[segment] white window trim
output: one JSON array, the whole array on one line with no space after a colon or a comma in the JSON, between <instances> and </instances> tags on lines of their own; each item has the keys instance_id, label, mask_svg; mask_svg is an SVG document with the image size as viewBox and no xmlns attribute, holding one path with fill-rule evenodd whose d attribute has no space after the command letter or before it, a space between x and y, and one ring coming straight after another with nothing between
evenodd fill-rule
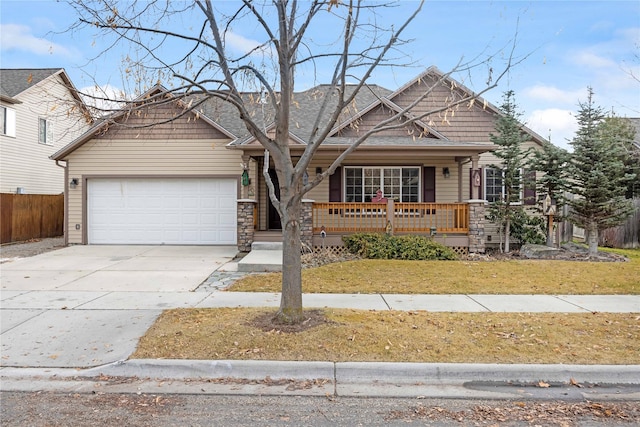
<instances>
[{"instance_id":1,"label":"white window trim","mask_svg":"<svg viewBox=\"0 0 640 427\"><path fill-rule=\"evenodd\" d=\"M519 191L518 197L518 201L514 201L509 204L511 205L523 205L524 201L524 182L521 181ZM487 170L498 170L489 166L488 166L483 168L483 187L484 194L485 199L487 196ZM504 181L504 171L502 174L501 199L504 199L505 190ZM521 176L524 176L524 169L521 168L520 171Z\"/></svg>"},{"instance_id":2,"label":"white window trim","mask_svg":"<svg viewBox=\"0 0 640 427\"><path fill-rule=\"evenodd\" d=\"M50 146L54 144L54 126L52 121L43 117L39 117L38 124L38 142L41 144ZM42 142L40 132L40 127L42 120L45 124L45 140Z\"/></svg>"},{"instance_id":3,"label":"white window trim","mask_svg":"<svg viewBox=\"0 0 640 427\"><path fill-rule=\"evenodd\" d=\"M422 202L423 193L422 186L423 185L422 178L422 167L414 165L401 166L395 165L378 166L376 165L352 165L350 166L344 166L342 173L342 200L346 200L347 196L347 169L383 169L387 168L396 169L400 169L401 171L406 168L409 169L418 169L418 203ZM383 197L387 197L384 193ZM363 183L364 186L364 180ZM402 182L401 185L402 188Z\"/></svg>"},{"instance_id":4,"label":"white window trim","mask_svg":"<svg viewBox=\"0 0 640 427\"><path fill-rule=\"evenodd\" d=\"M2 110L2 114L4 114L4 128L0 129L1 135L12 137L16 137L16 110L5 106L1 106Z\"/></svg>"}]
</instances>

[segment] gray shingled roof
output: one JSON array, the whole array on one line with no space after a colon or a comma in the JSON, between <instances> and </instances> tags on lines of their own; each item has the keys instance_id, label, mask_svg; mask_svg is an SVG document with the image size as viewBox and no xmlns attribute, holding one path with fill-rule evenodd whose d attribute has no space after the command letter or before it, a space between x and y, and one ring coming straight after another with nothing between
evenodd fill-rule
<instances>
[{"instance_id":1,"label":"gray shingled roof","mask_svg":"<svg viewBox=\"0 0 640 427\"><path fill-rule=\"evenodd\" d=\"M13 98L41 81L62 70L62 68L48 68L44 69L0 69L0 94L3 96Z\"/></svg>"},{"instance_id":2,"label":"gray shingled roof","mask_svg":"<svg viewBox=\"0 0 640 427\"><path fill-rule=\"evenodd\" d=\"M321 123L326 121L335 104L336 94L329 94L330 85L320 85L305 91L296 93L292 104L290 124L290 132L302 140L308 141L313 131L314 121L319 113L324 96L330 96L334 97L329 104ZM205 102L202 106L203 113L212 120L218 123L238 137L231 145L241 145L249 141L250 135L233 105L218 98L213 98ZM371 85L360 90L355 99L350 111L344 112L338 121L343 121L351 117L381 97L389 95L391 91L377 85ZM259 103L260 95L256 93L244 93L245 98L255 121L260 124L269 127L273 122L273 113L269 103L263 104ZM349 85L346 90L351 91L355 89L355 85Z\"/></svg>"}]
</instances>

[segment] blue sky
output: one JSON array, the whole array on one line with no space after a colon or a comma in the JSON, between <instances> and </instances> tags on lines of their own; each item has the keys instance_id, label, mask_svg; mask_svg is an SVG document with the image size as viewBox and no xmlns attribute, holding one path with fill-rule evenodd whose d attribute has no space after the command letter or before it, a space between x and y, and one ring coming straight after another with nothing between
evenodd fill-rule
<instances>
[{"instance_id":1,"label":"blue sky","mask_svg":"<svg viewBox=\"0 0 640 427\"><path fill-rule=\"evenodd\" d=\"M528 56L523 62L512 69L500 86L484 96L498 106L506 89L514 90L524 123L544 137L550 137L554 144L565 147L575 131L575 113L578 102L585 100L588 85L594 89L596 104L620 116L640 117L640 2L635 0L621 1L428 1L406 35L415 41L404 50L410 54L415 66L381 70L374 77L373 82L395 90L432 64L446 72L462 58L467 60L498 51L511 42L517 33L516 56ZM97 84L123 88L119 66L128 49L113 48L106 56L94 59L105 47L105 40L95 37L92 32L64 32L77 19L73 10L64 2L3 0L0 4L0 67L8 68L64 67L78 89ZM384 15L389 22L399 22L417 3L413 1L404 1ZM253 41L251 27L234 28L239 45ZM483 75L477 75L477 82L465 80L465 84L475 90L480 88ZM298 80L302 89L314 83L302 76ZM318 40L326 34L317 34Z\"/></svg>"}]
</instances>

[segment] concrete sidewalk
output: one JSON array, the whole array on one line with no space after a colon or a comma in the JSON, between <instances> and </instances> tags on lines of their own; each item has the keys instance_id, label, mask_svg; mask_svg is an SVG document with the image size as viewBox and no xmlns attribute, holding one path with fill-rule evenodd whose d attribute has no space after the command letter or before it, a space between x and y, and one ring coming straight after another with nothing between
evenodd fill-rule
<instances>
[{"instance_id":1,"label":"concrete sidewalk","mask_svg":"<svg viewBox=\"0 0 640 427\"><path fill-rule=\"evenodd\" d=\"M441 295L419 294L328 294L303 294L303 306L311 308L348 308L366 310L422 310L436 312L502 312L571 313L598 312L621 313L640 313L640 295L496 295L478 294L474 295L454 294ZM25 310L62 310L66 311L119 310L162 310L176 308L271 307L279 307L281 293L240 292L217 292L103 291L75 291L59 290L27 291L1 290L0 295L0 306L2 311ZM3 332L15 326L3 321L2 328Z\"/></svg>"},{"instance_id":2,"label":"concrete sidewalk","mask_svg":"<svg viewBox=\"0 0 640 427\"><path fill-rule=\"evenodd\" d=\"M4 290L0 293L2 353L1 367L83 368L107 364L125 360L134 351L139 339L166 308L279 307L280 293L202 292L122 292L55 290L33 291L20 291ZM423 310L435 312L539 312L578 313L597 312L640 313L640 296L597 295L581 296L521 295L464 295L334 294L303 294L304 307L349 308L367 310Z\"/></svg>"}]
</instances>

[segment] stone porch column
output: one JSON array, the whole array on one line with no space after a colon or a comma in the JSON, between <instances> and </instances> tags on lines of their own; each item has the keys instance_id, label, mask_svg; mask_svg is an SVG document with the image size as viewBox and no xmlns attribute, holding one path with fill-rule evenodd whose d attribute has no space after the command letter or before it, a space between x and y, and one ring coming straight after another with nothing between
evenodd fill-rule
<instances>
[{"instance_id":1,"label":"stone porch column","mask_svg":"<svg viewBox=\"0 0 640 427\"><path fill-rule=\"evenodd\" d=\"M303 250L308 249L312 251L313 249L313 206L314 200L306 199L302 199L302 208L300 229L301 233L301 241L303 246Z\"/></svg>"},{"instance_id":2,"label":"stone porch column","mask_svg":"<svg viewBox=\"0 0 640 427\"><path fill-rule=\"evenodd\" d=\"M250 252L254 237L254 208L256 204L256 201L252 199L239 199L237 202L237 244L239 252Z\"/></svg>"},{"instance_id":3,"label":"stone porch column","mask_svg":"<svg viewBox=\"0 0 640 427\"><path fill-rule=\"evenodd\" d=\"M479 199L472 199L468 201L469 207L469 253L485 253L485 231L484 233L486 217L485 216L485 207L488 201Z\"/></svg>"}]
</instances>

